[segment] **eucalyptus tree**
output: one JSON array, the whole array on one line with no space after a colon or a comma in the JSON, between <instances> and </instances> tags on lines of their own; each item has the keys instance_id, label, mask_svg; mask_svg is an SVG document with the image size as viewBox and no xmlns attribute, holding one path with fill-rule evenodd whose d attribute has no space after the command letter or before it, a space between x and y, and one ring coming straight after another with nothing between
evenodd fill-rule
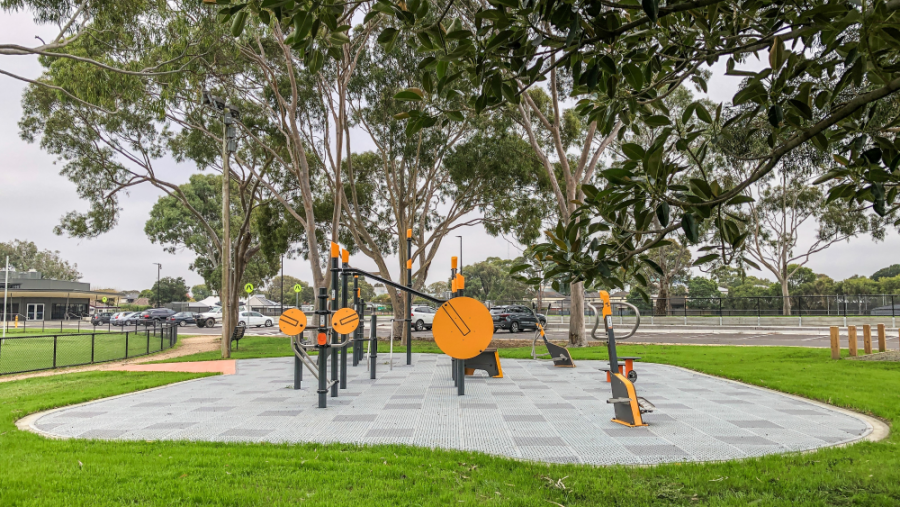
<instances>
[{"instance_id":1,"label":"eucalyptus tree","mask_svg":"<svg viewBox=\"0 0 900 507\"><path fill-rule=\"evenodd\" d=\"M115 227L128 191L138 185L155 186L194 220L207 242L206 259L221 258L227 252L236 252L238 259L229 276L229 292L223 296L224 318L222 349L224 358L230 354L231 322L235 322L240 280L256 251L252 212L272 195L261 179L284 172L270 150L252 142L240 142L228 174L234 183L231 213L241 221L230 237L223 237L210 210L199 209L180 184L165 177L158 166L163 156L172 155L176 161L223 174L223 119L220 114L203 112L197 92L205 86L221 86L241 76L248 66L218 23L199 5L174 5L149 3L140 20L154 20L136 31L153 31L153 44L141 37L123 37L119 31L102 31L68 44L67 50L103 52L103 58L138 67L172 59L190 47L202 51L205 57L194 59L185 72L148 76L108 71L90 63L69 59L46 59L42 83L65 87L66 94L42 84L30 86L23 100L24 115L20 123L22 137L32 142L40 138L41 147L65 161L61 173L75 183L77 194L91 205L87 212L69 212L54 230L78 237L94 237ZM265 132L268 125L266 113L245 102L242 121L245 131Z\"/></svg>"},{"instance_id":2,"label":"eucalyptus tree","mask_svg":"<svg viewBox=\"0 0 900 507\"><path fill-rule=\"evenodd\" d=\"M646 254L667 236L681 228L689 242L710 244L724 263L740 260L748 232L742 229L738 206L747 202L744 189L775 171L783 157L806 143L844 153L841 169L818 168L812 184L835 180L827 198L845 201L885 217L898 206L900 146L896 139L897 117L892 97L900 87L900 32L894 27L900 3L887 1L853 3L836 0L807 0L791 3L696 0L669 2L556 2L552 0L493 0L487 3L461 3L450 0L433 5L423 2L400 3L380 2L373 8L392 18L394 25L379 37L389 43L401 30L417 34L424 71L443 66L450 78L439 84L439 93L466 96L469 112L477 113L527 100L526 91L545 82L554 71L568 70L574 83L572 95L586 124L596 121L601 134L610 134L619 121L626 127L673 126L677 119L658 105L684 81L707 87L702 68L723 61L727 74L747 77L732 101L733 106L751 105L735 115L718 110L708 125L680 132L666 128L603 176L606 181L597 186L584 185L583 206L550 232L551 241L536 247L533 252L558 264L546 276L566 275L572 282L597 280L614 288L650 258ZM729 128L748 119L768 122L773 129L760 133L767 145L765 153L755 158L751 171L741 180L720 179L703 160L704 173L684 183L674 181L686 168L674 159L688 151L700 156ZM414 129L426 127L447 111L433 107L409 120ZM744 70L748 58L767 50L768 66L758 71ZM660 151L671 137L678 154ZM696 106L685 111L686 116L703 114ZM454 80L477 85L457 88ZM666 218L656 226L654 215Z\"/></svg>"},{"instance_id":3,"label":"eucalyptus tree","mask_svg":"<svg viewBox=\"0 0 900 507\"><path fill-rule=\"evenodd\" d=\"M187 206L181 198L167 195L160 198L153 207L145 226L145 232L152 242L161 244L167 252L172 253L184 249L191 251L196 256L190 267L204 278L206 289L222 293L222 269L218 244L222 234L222 176L214 174L193 174L188 184L179 185L180 193L195 212L202 216L203 223ZM277 258L269 260L261 253L263 237L288 233L273 228L270 222L261 222L261 209L272 199L256 180L244 181L232 181L232 194L239 197L232 207L233 213L232 222L239 225L233 253L234 261L233 267L235 286L242 287L248 282L260 288L277 273L280 266ZM210 236L209 228L216 230L216 236ZM284 248L277 254L284 253Z\"/></svg>"},{"instance_id":4,"label":"eucalyptus tree","mask_svg":"<svg viewBox=\"0 0 900 507\"><path fill-rule=\"evenodd\" d=\"M167 25L165 20L153 13L168 10L166 0L148 0L121 2L109 2L102 0L59 0L55 1L35 0L0 0L0 15L21 11L30 12L36 25L55 25L57 35L48 41L36 36L40 44L28 45L0 42L0 57L16 57L39 56L46 62L65 60L89 65L100 73L115 73L146 78L181 73L204 51L191 43L181 46L181 52L172 54L170 58L149 61L136 65L131 57L140 52L139 47L153 47L168 37L162 29ZM0 61L0 74L23 82L50 88L74 101L86 105L91 104L89 97L79 96L63 84L55 84L43 79L20 75L1 67L8 59ZM110 58L103 40L113 33L131 43L127 58Z\"/></svg>"}]
</instances>

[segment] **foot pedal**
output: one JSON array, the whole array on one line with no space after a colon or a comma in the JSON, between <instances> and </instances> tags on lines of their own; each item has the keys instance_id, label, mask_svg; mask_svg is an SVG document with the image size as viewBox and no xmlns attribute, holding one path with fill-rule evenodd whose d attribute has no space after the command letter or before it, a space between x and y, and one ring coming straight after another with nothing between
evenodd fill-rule
<instances>
[{"instance_id":1,"label":"foot pedal","mask_svg":"<svg viewBox=\"0 0 900 507\"><path fill-rule=\"evenodd\" d=\"M654 411L656 407L649 401L642 397L637 397L638 405L641 413L650 413Z\"/></svg>"}]
</instances>

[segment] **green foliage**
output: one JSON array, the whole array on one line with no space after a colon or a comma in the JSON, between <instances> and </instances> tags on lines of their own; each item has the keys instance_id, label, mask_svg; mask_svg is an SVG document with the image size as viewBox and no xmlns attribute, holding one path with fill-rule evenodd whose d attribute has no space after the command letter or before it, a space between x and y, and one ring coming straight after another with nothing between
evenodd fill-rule
<instances>
[{"instance_id":1,"label":"green foliage","mask_svg":"<svg viewBox=\"0 0 900 507\"><path fill-rule=\"evenodd\" d=\"M708 278L700 277L691 277L687 283L688 293L691 298L716 298L721 297L721 293L716 282Z\"/></svg>"},{"instance_id":2,"label":"green foliage","mask_svg":"<svg viewBox=\"0 0 900 507\"><path fill-rule=\"evenodd\" d=\"M78 281L82 275L77 269L77 264L71 264L62 258L59 251L39 250L34 242L19 240L13 240L5 243L0 243L0 269L5 269L6 256L9 256L10 269L22 272L34 269L42 273L43 278L69 281Z\"/></svg>"},{"instance_id":3,"label":"green foliage","mask_svg":"<svg viewBox=\"0 0 900 507\"><path fill-rule=\"evenodd\" d=\"M190 292L192 296L195 301L200 301L209 297L212 295L212 292L207 288L205 284L199 284L191 287Z\"/></svg>"},{"instance_id":4,"label":"green foliage","mask_svg":"<svg viewBox=\"0 0 900 507\"><path fill-rule=\"evenodd\" d=\"M182 302L187 300L189 289L185 281L182 277L162 277L159 281L154 283L153 287L147 291L142 291L141 297L148 297L155 306L159 307L171 302Z\"/></svg>"},{"instance_id":5,"label":"green foliage","mask_svg":"<svg viewBox=\"0 0 900 507\"><path fill-rule=\"evenodd\" d=\"M893 264L893 265L880 269L874 273L871 277L873 280L878 281L882 278L891 277L895 277L900 275L900 264Z\"/></svg>"},{"instance_id":6,"label":"green foliage","mask_svg":"<svg viewBox=\"0 0 900 507\"><path fill-rule=\"evenodd\" d=\"M532 298L534 291L530 287L513 277L510 273L513 267L522 263L522 259L507 260L494 257L489 257L484 261L477 263L463 266L463 274L466 278L466 284L465 291L466 295L483 301L520 301Z\"/></svg>"},{"instance_id":7,"label":"green foliage","mask_svg":"<svg viewBox=\"0 0 900 507\"><path fill-rule=\"evenodd\" d=\"M283 288L282 294L282 277L279 275L273 277L268 283L265 290L265 297L271 301L282 302L282 296L285 306L293 306L298 298L297 294L294 290L294 286L298 284L302 286L302 290L299 294L299 300L300 304L310 304L314 302L314 289L309 282L304 281L289 275L284 275Z\"/></svg>"}]
</instances>

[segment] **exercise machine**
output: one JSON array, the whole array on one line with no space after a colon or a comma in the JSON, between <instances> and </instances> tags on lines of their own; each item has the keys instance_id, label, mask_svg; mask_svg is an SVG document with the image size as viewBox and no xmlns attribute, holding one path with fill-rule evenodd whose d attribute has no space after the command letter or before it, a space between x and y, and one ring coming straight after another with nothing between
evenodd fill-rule
<instances>
[{"instance_id":1,"label":"exercise machine","mask_svg":"<svg viewBox=\"0 0 900 507\"><path fill-rule=\"evenodd\" d=\"M531 350L532 359L536 359L540 357L549 357L553 362L555 367L570 367L574 369L575 365L570 353L567 348L553 344L546 337L544 328L535 314L537 322L537 328L534 337ZM536 344L539 337L543 340L544 344L548 351L546 354L536 354Z\"/></svg>"},{"instance_id":2,"label":"exercise machine","mask_svg":"<svg viewBox=\"0 0 900 507\"><path fill-rule=\"evenodd\" d=\"M607 403L614 404L615 416L612 421L629 427L648 426L643 422L642 414L651 412L655 409L654 405L645 399L637 396L634 385L626 376L619 372L619 367L616 346L616 339L612 319L612 311L608 292L600 290L599 294L602 302L602 314L607 335L607 343L610 365L612 398L608 399Z\"/></svg>"}]
</instances>

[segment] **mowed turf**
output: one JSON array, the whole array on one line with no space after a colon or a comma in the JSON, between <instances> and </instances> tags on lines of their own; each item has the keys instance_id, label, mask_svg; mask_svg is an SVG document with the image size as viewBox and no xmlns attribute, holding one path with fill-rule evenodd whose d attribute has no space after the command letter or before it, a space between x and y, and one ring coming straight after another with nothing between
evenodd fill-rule
<instances>
[{"instance_id":1,"label":"mowed turf","mask_svg":"<svg viewBox=\"0 0 900 507\"><path fill-rule=\"evenodd\" d=\"M119 359L152 353L168 347L168 338L161 339L159 334L154 334L152 328L148 331L113 333L101 332L90 334L59 333L52 336L15 335L0 340L0 374L54 368L54 354L57 368Z\"/></svg>"},{"instance_id":2,"label":"mowed turf","mask_svg":"<svg viewBox=\"0 0 900 507\"><path fill-rule=\"evenodd\" d=\"M359 506L382 505L559 505L572 506L713 505L756 506L859 505L888 506L900 504L900 439L894 434L882 442L856 444L848 447L711 464L672 464L653 467L596 467L523 462L473 453L393 446L234 444L193 442L119 442L76 440L51 440L13 429L14 420L36 411L190 378L189 374L95 372L29 379L0 385L0 505L324 505ZM824 350L782 348L659 346L623 346L622 353L641 355L644 360L678 365L821 399L894 421L900 417L900 364L832 361ZM576 360L605 356L602 349L575 349ZM503 356L526 355L528 351L503 349Z\"/></svg>"}]
</instances>

